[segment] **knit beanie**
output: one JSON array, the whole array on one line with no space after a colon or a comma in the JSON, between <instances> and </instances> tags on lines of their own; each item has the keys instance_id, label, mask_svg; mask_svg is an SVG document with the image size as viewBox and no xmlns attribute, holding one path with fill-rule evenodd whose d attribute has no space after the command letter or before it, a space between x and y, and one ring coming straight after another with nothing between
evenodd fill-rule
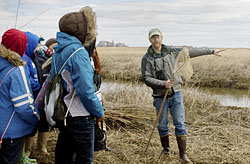
<instances>
[{"instance_id":1,"label":"knit beanie","mask_svg":"<svg viewBox=\"0 0 250 164\"><path fill-rule=\"evenodd\" d=\"M7 48L13 51L18 53L21 56L23 56L24 53L27 45L27 37L25 33L16 29L9 29L3 34L2 39L2 44Z\"/></svg>"}]
</instances>

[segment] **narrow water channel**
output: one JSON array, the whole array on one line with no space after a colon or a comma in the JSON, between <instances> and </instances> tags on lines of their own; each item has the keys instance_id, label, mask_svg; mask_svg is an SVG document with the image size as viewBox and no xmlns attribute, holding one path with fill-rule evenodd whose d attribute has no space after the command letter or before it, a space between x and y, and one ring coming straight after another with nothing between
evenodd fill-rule
<instances>
[{"instance_id":1,"label":"narrow water channel","mask_svg":"<svg viewBox=\"0 0 250 164\"><path fill-rule=\"evenodd\" d=\"M203 87L198 89L201 90L199 91L206 93L213 94L217 97L220 102L222 106L229 106L246 107L250 107L250 94L248 90L246 89L238 89L220 88Z\"/></svg>"},{"instance_id":2,"label":"narrow water channel","mask_svg":"<svg viewBox=\"0 0 250 164\"><path fill-rule=\"evenodd\" d=\"M215 95L214 96L221 102L219 103L223 106L230 106L245 107L249 107L250 109L250 94L248 90L246 89L238 89L220 88L205 87L201 87L197 90L204 93ZM101 88L103 90L107 89L108 88L112 90L117 88L118 87L125 87L128 85L125 83L107 82L103 82Z\"/></svg>"}]
</instances>

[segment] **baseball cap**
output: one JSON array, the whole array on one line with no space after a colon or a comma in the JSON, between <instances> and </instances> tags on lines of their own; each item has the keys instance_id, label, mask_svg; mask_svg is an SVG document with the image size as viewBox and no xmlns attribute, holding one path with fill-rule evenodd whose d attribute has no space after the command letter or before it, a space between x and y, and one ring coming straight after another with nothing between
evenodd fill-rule
<instances>
[{"instance_id":1,"label":"baseball cap","mask_svg":"<svg viewBox=\"0 0 250 164\"><path fill-rule=\"evenodd\" d=\"M156 35L160 35L161 37L162 34L160 30L156 28L152 29L149 31L149 40L152 36Z\"/></svg>"}]
</instances>

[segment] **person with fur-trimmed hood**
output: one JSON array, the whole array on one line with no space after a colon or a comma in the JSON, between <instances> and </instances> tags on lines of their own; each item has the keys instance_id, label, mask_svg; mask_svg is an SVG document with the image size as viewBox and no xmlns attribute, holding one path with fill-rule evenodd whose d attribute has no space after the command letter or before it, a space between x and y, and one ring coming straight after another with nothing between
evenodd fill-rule
<instances>
[{"instance_id":1,"label":"person with fur-trimmed hood","mask_svg":"<svg viewBox=\"0 0 250 164\"><path fill-rule=\"evenodd\" d=\"M1 143L0 154L0 163L18 163L21 156L24 143L24 137L32 133L39 119L39 113L35 106L29 79L28 73L24 67L25 63L20 57L24 54L27 43L27 38L25 33L20 31L16 29L10 29L4 33L0 47L0 114L0 134L1 138L0 143Z\"/></svg>"},{"instance_id":2,"label":"person with fur-trimmed hood","mask_svg":"<svg viewBox=\"0 0 250 164\"><path fill-rule=\"evenodd\" d=\"M68 108L71 99L75 89L76 93L69 111L69 115L66 120L67 126L59 128L60 132L58 137L55 154L55 164L66 164L70 163L89 164L93 163L94 151L94 118L95 116L99 122L104 118L104 109L95 93L95 89L93 77L94 73L89 56L93 50L92 48L88 48L89 52L83 47L93 47L94 41L96 37L96 31L95 14L90 7L84 7L78 12L72 12L65 15L60 19L59 24L60 32L57 32L56 40L58 44L54 46L54 53L52 57L51 71L50 80L59 71L64 63L68 59L60 74L61 74L63 81L63 85L65 94L64 101Z\"/></svg>"}]
</instances>

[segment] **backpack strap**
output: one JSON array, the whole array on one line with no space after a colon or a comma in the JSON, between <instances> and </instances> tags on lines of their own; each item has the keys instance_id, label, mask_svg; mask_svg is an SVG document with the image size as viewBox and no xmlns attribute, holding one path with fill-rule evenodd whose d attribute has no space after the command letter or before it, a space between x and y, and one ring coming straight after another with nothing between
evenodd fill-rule
<instances>
[{"instance_id":1,"label":"backpack strap","mask_svg":"<svg viewBox=\"0 0 250 164\"><path fill-rule=\"evenodd\" d=\"M66 127L66 118L70 109L71 106L76 93L76 89L74 89L74 91L69 105L64 118L64 124Z\"/></svg>"},{"instance_id":2,"label":"backpack strap","mask_svg":"<svg viewBox=\"0 0 250 164\"><path fill-rule=\"evenodd\" d=\"M7 75L16 67L14 67L10 69L3 78L0 84L0 88L2 84Z\"/></svg>"},{"instance_id":3,"label":"backpack strap","mask_svg":"<svg viewBox=\"0 0 250 164\"><path fill-rule=\"evenodd\" d=\"M55 61L54 63L56 74L60 74L65 65L70 58L77 52L82 49L84 49L84 47L81 47L79 48L72 53L64 63L58 73L57 72Z\"/></svg>"},{"instance_id":4,"label":"backpack strap","mask_svg":"<svg viewBox=\"0 0 250 164\"><path fill-rule=\"evenodd\" d=\"M9 120L7 125L0 139L0 149L1 147L2 140L10 124L15 113L15 111L13 111L13 112L10 119ZM0 84L0 88L2 84L7 75L16 67L14 67L10 69L3 78Z\"/></svg>"},{"instance_id":5,"label":"backpack strap","mask_svg":"<svg viewBox=\"0 0 250 164\"><path fill-rule=\"evenodd\" d=\"M81 47L79 48L72 53L64 63L58 73L57 70L55 62L54 63L55 70L56 74L60 74L65 65L70 58L77 52L82 49L84 49L84 47ZM74 88L74 91L69 105L66 112L64 119L64 124L66 127L66 118L67 116L73 101L73 98L74 100L76 90Z\"/></svg>"}]
</instances>

